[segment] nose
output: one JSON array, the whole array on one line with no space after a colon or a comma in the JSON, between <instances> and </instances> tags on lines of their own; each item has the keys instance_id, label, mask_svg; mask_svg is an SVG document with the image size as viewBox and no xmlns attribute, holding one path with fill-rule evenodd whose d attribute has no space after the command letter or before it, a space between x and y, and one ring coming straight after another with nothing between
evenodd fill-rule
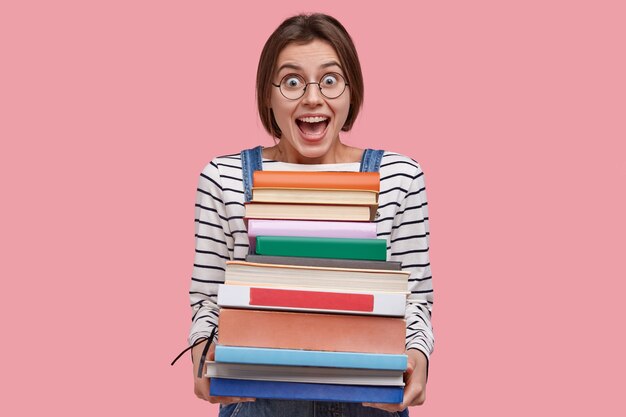
<instances>
[{"instance_id":1,"label":"nose","mask_svg":"<svg viewBox=\"0 0 626 417\"><path fill-rule=\"evenodd\" d=\"M319 104L323 102L323 98L318 83L308 83L304 94L303 99L304 104L315 105Z\"/></svg>"}]
</instances>

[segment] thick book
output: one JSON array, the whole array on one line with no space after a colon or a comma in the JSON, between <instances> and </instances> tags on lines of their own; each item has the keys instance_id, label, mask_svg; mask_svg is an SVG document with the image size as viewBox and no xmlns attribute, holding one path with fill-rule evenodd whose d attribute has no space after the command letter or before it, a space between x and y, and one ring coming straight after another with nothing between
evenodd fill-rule
<instances>
[{"instance_id":1,"label":"thick book","mask_svg":"<svg viewBox=\"0 0 626 417\"><path fill-rule=\"evenodd\" d=\"M292 220L280 220L248 219L247 228L251 251L254 252L257 236L297 236L320 237L373 239L377 237L377 232L376 223L364 222L320 221Z\"/></svg>"},{"instance_id":2,"label":"thick book","mask_svg":"<svg viewBox=\"0 0 626 417\"><path fill-rule=\"evenodd\" d=\"M387 243L386 239L327 238L319 237L284 236L257 236L256 249L256 253L261 255L276 256L292 256L316 258L316 257L325 258L386 261Z\"/></svg>"},{"instance_id":3,"label":"thick book","mask_svg":"<svg viewBox=\"0 0 626 417\"><path fill-rule=\"evenodd\" d=\"M254 171L253 176L253 188L265 188L328 189L365 190L379 192L380 186L380 174L377 172L338 172L306 171Z\"/></svg>"},{"instance_id":4,"label":"thick book","mask_svg":"<svg viewBox=\"0 0 626 417\"><path fill-rule=\"evenodd\" d=\"M215 377L220 378L239 379L263 381L274 381L329 384L394 386L404 386L402 371L388 370L347 368L300 366L266 365L256 364L226 363L207 361L205 365L205 376L211 378Z\"/></svg>"},{"instance_id":5,"label":"thick book","mask_svg":"<svg viewBox=\"0 0 626 417\"><path fill-rule=\"evenodd\" d=\"M245 257L247 262L286 265L308 266L338 268L363 269L388 270L401 271L401 262L393 261L378 261L358 260L321 258L291 257L283 256L269 256L253 254L249 254Z\"/></svg>"},{"instance_id":6,"label":"thick book","mask_svg":"<svg viewBox=\"0 0 626 417\"><path fill-rule=\"evenodd\" d=\"M404 372L407 368L407 354L380 354L349 352L335 352L304 350L225 346L217 343L215 350L215 362L278 365L329 367L356 368L361 369L380 369L400 371Z\"/></svg>"},{"instance_id":7,"label":"thick book","mask_svg":"<svg viewBox=\"0 0 626 417\"><path fill-rule=\"evenodd\" d=\"M354 402L402 403L404 387L370 386L319 384L268 381L239 380L223 378L212 378L210 385L210 396L227 396L272 399L306 400L311 401Z\"/></svg>"},{"instance_id":8,"label":"thick book","mask_svg":"<svg viewBox=\"0 0 626 417\"><path fill-rule=\"evenodd\" d=\"M376 191L362 190L343 190L321 189L287 188L262 188L254 187L252 190L252 200L256 202L295 203L312 203L335 204L360 204L375 205L378 201L378 194Z\"/></svg>"},{"instance_id":9,"label":"thick book","mask_svg":"<svg viewBox=\"0 0 626 417\"><path fill-rule=\"evenodd\" d=\"M225 271L225 283L228 284L264 287L285 287L307 289L316 289L352 292L395 292L408 293L408 279L411 272L401 271L365 269L336 268L292 265L265 264L240 261L227 261Z\"/></svg>"},{"instance_id":10,"label":"thick book","mask_svg":"<svg viewBox=\"0 0 626 417\"><path fill-rule=\"evenodd\" d=\"M396 354L403 354L405 350L406 323L404 319L388 317L317 313L306 313L279 311L253 310L221 308L219 315L219 343L226 346L257 347L285 349L297 349L327 351Z\"/></svg>"},{"instance_id":11,"label":"thick book","mask_svg":"<svg viewBox=\"0 0 626 417\"><path fill-rule=\"evenodd\" d=\"M328 204L307 204L285 203L245 202L245 219L273 219L296 220L313 220L336 221L354 221L369 222L374 221L377 205L350 205Z\"/></svg>"},{"instance_id":12,"label":"thick book","mask_svg":"<svg viewBox=\"0 0 626 417\"><path fill-rule=\"evenodd\" d=\"M256 287L237 285L220 284L218 288L218 295L217 304L221 307L272 310L315 312L350 314L375 315L397 317L404 317L406 304L406 295L402 293L358 293L331 291L313 291L294 288L278 288Z\"/></svg>"}]
</instances>

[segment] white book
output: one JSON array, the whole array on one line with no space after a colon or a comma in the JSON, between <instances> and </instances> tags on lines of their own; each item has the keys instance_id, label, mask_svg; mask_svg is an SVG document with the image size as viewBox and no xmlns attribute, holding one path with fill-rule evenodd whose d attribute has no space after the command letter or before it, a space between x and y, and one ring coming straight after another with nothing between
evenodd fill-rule
<instances>
[{"instance_id":1,"label":"white book","mask_svg":"<svg viewBox=\"0 0 626 417\"><path fill-rule=\"evenodd\" d=\"M301 188L281 188L259 187L253 187L252 192L252 198L253 202L292 203L325 204L361 204L372 205L377 204L378 198L378 192L370 190L325 189Z\"/></svg>"},{"instance_id":2,"label":"white book","mask_svg":"<svg viewBox=\"0 0 626 417\"><path fill-rule=\"evenodd\" d=\"M217 304L221 307L312 312L321 312L345 314L372 315L398 317L404 317L406 305L406 293L390 293L376 292L366 293L327 290L311 290L294 287L272 288L242 285L219 284Z\"/></svg>"},{"instance_id":3,"label":"white book","mask_svg":"<svg viewBox=\"0 0 626 417\"><path fill-rule=\"evenodd\" d=\"M287 265L254 263L239 261L226 261L225 283L229 284L265 287L294 287L315 290L335 290L349 292L393 292L408 293L409 272L388 270L357 269Z\"/></svg>"},{"instance_id":4,"label":"white book","mask_svg":"<svg viewBox=\"0 0 626 417\"><path fill-rule=\"evenodd\" d=\"M211 378L221 378L268 381L332 384L353 385L394 386L404 386L403 377L403 371L393 370L338 368L303 366L264 365L230 363L206 361L206 371L205 376Z\"/></svg>"}]
</instances>

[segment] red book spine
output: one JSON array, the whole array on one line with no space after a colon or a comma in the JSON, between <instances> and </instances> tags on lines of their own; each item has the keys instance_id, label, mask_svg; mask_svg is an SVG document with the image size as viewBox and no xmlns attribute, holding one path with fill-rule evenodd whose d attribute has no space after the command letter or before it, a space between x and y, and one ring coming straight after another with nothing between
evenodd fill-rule
<instances>
[{"instance_id":1,"label":"red book spine","mask_svg":"<svg viewBox=\"0 0 626 417\"><path fill-rule=\"evenodd\" d=\"M263 288L250 288L250 305L284 307L314 308L321 309L344 310L369 312L373 311L374 303L374 297L370 294L346 294L327 292L308 291L273 289Z\"/></svg>"}]
</instances>

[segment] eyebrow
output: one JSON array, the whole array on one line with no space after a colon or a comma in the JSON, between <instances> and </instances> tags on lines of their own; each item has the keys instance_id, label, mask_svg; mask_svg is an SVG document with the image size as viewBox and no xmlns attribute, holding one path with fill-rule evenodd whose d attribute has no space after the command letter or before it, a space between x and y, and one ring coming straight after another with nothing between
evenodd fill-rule
<instances>
[{"instance_id":1,"label":"eyebrow","mask_svg":"<svg viewBox=\"0 0 626 417\"><path fill-rule=\"evenodd\" d=\"M282 70L287 68L297 70L302 70L302 67L296 64L286 63L285 63L278 68L277 72L279 72ZM336 66L343 70L343 69L339 63L335 61L330 61L320 65L319 69L320 68L326 68L334 66Z\"/></svg>"}]
</instances>

